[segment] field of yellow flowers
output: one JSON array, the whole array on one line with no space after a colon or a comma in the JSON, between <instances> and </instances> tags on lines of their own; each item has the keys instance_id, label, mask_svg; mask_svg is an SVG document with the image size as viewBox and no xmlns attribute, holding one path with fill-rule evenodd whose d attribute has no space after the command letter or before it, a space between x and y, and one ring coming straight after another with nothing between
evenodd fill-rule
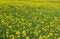
<instances>
[{"instance_id":1,"label":"field of yellow flowers","mask_svg":"<svg viewBox=\"0 0 60 39\"><path fill-rule=\"evenodd\" d=\"M60 39L60 3L52 3L40 2L42 3L38 2L26 2L28 1L24 2L23 1L21 2L12 2L14 1L10 2L6 1L7 2L0 2L0 39Z\"/></svg>"}]
</instances>

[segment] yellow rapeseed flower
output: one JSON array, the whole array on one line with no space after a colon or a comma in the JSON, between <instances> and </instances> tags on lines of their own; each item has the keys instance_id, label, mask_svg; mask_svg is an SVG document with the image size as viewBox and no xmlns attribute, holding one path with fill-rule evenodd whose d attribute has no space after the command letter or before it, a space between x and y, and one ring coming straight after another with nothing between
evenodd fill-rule
<instances>
[{"instance_id":1,"label":"yellow rapeseed flower","mask_svg":"<svg viewBox=\"0 0 60 39\"><path fill-rule=\"evenodd\" d=\"M42 24L44 24L44 21L41 21Z\"/></svg>"},{"instance_id":2,"label":"yellow rapeseed flower","mask_svg":"<svg viewBox=\"0 0 60 39\"><path fill-rule=\"evenodd\" d=\"M20 35L20 31L16 31L16 34L19 35Z\"/></svg>"},{"instance_id":3,"label":"yellow rapeseed flower","mask_svg":"<svg viewBox=\"0 0 60 39\"><path fill-rule=\"evenodd\" d=\"M13 28L11 27L13 26L8 26L9 29Z\"/></svg>"},{"instance_id":4,"label":"yellow rapeseed flower","mask_svg":"<svg viewBox=\"0 0 60 39\"><path fill-rule=\"evenodd\" d=\"M49 36L53 36L53 33L49 33L48 36L49 38Z\"/></svg>"},{"instance_id":5,"label":"yellow rapeseed flower","mask_svg":"<svg viewBox=\"0 0 60 39\"><path fill-rule=\"evenodd\" d=\"M23 37L24 36L26 36L26 31L24 29L22 32Z\"/></svg>"},{"instance_id":6,"label":"yellow rapeseed flower","mask_svg":"<svg viewBox=\"0 0 60 39\"><path fill-rule=\"evenodd\" d=\"M38 35L38 32L36 31L33 33L36 35Z\"/></svg>"},{"instance_id":7,"label":"yellow rapeseed flower","mask_svg":"<svg viewBox=\"0 0 60 39\"><path fill-rule=\"evenodd\" d=\"M39 39L43 39L41 35L39 38Z\"/></svg>"},{"instance_id":8,"label":"yellow rapeseed flower","mask_svg":"<svg viewBox=\"0 0 60 39\"><path fill-rule=\"evenodd\" d=\"M4 23L6 21L3 19L1 19L1 23Z\"/></svg>"},{"instance_id":9,"label":"yellow rapeseed flower","mask_svg":"<svg viewBox=\"0 0 60 39\"><path fill-rule=\"evenodd\" d=\"M28 36L26 36L26 39L30 39L30 37Z\"/></svg>"},{"instance_id":10,"label":"yellow rapeseed flower","mask_svg":"<svg viewBox=\"0 0 60 39\"><path fill-rule=\"evenodd\" d=\"M60 39L60 37L57 38Z\"/></svg>"},{"instance_id":11,"label":"yellow rapeseed flower","mask_svg":"<svg viewBox=\"0 0 60 39\"><path fill-rule=\"evenodd\" d=\"M13 36L12 39L15 39Z\"/></svg>"},{"instance_id":12,"label":"yellow rapeseed flower","mask_svg":"<svg viewBox=\"0 0 60 39\"><path fill-rule=\"evenodd\" d=\"M39 24L35 27L38 28L39 28L40 25Z\"/></svg>"},{"instance_id":13,"label":"yellow rapeseed flower","mask_svg":"<svg viewBox=\"0 0 60 39\"><path fill-rule=\"evenodd\" d=\"M33 25L31 24L33 23L29 22L29 26Z\"/></svg>"}]
</instances>

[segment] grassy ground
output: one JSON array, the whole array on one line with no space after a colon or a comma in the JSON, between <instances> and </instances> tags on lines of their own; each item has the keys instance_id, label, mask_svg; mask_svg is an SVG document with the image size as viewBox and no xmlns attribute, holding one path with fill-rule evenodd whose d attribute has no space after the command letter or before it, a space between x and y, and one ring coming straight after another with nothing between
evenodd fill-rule
<instances>
[{"instance_id":1,"label":"grassy ground","mask_svg":"<svg viewBox=\"0 0 60 39\"><path fill-rule=\"evenodd\" d=\"M20 2L16 1L3 1L1 2L0 3L0 39L60 39L60 3L56 3L46 2L32 2L24 1L26 2L22 1L23 2L19 1Z\"/></svg>"}]
</instances>

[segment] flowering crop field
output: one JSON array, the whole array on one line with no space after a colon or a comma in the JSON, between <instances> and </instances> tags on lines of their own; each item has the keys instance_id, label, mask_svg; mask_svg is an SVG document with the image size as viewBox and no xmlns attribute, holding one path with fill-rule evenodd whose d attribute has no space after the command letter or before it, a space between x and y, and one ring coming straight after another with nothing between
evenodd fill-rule
<instances>
[{"instance_id":1,"label":"flowering crop field","mask_svg":"<svg viewBox=\"0 0 60 39\"><path fill-rule=\"evenodd\" d=\"M40 2L42 3L38 2L27 2L29 1L23 2L18 2L20 1L16 2L12 2L9 1L5 2L0 2L0 39L60 39L60 3L50 3L42 2L44 3Z\"/></svg>"}]
</instances>

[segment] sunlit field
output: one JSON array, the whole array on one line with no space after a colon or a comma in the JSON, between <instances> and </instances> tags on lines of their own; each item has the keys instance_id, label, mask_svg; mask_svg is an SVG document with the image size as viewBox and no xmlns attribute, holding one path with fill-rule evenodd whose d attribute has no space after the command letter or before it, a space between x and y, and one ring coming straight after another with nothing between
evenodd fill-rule
<instances>
[{"instance_id":1,"label":"sunlit field","mask_svg":"<svg viewBox=\"0 0 60 39\"><path fill-rule=\"evenodd\" d=\"M57 1L58 2L54 1L55 2L48 1L50 2L44 1L10 1L4 0L6 1L1 1L0 4L0 39L60 39L60 3Z\"/></svg>"}]
</instances>

